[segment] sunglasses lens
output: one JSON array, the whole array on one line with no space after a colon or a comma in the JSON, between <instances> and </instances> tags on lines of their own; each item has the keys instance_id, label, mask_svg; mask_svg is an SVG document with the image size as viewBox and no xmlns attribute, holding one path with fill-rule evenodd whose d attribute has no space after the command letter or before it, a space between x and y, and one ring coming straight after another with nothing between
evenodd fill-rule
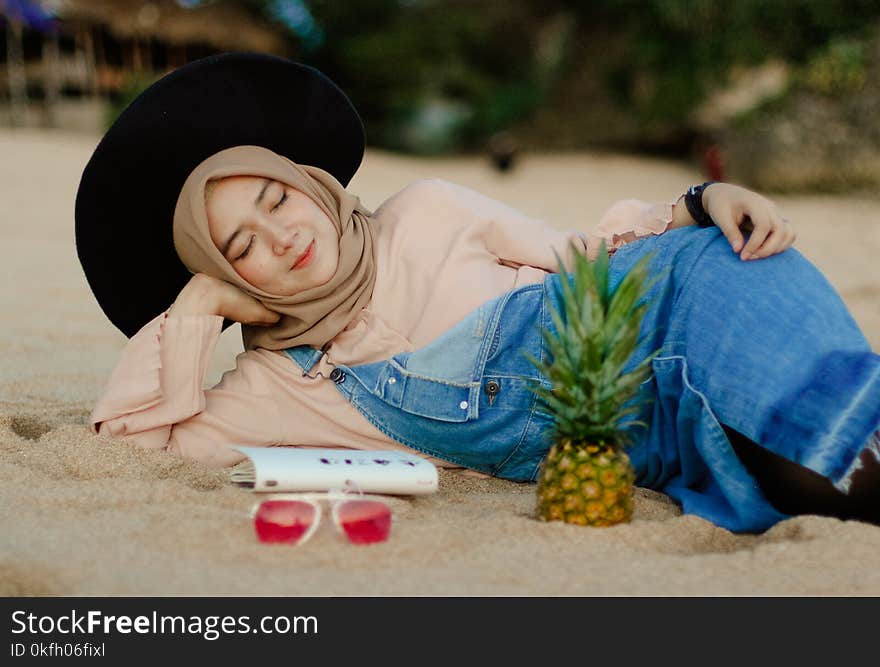
<instances>
[{"instance_id":1,"label":"sunglasses lens","mask_svg":"<svg viewBox=\"0 0 880 667\"><path fill-rule=\"evenodd\" d=\"M297 543L306 535L316 519L316 508L311 504L306 502L293 500L276 500L272 501L263 501L259 506L254 519L256 532L259 540L264 543Z\"/></svg>"},{"instance_id":2,"label":"sunglasses lens","mask_svg":"<svg viewBox=\"0 0 880 667\"><path fill-rule=\"evenodd\" d=\"M341 503L337 508L336 513L339 524L351 542L357 544L366 544L380 542L387 540L389 536L391 527L391 512L389 507L382 502L363 500L352 500Z\"/></svg>"}]
</instances>

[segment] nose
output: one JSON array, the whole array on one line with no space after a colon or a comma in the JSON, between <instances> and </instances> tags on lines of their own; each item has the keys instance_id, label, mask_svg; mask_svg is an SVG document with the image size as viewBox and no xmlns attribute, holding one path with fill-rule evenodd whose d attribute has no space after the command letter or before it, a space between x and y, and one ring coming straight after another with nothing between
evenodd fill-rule
<instances>
[{"instance_id":1,"label":"nose","mask_svg":"<svg viewBox=\"0 0 880 667\"><path fill-rule=\"evenodd\" d=\"M285 255L294 245L296 236L296 232L292 229L280 223L267 225L271 236L273 252L279 255Z\"/></svg>"}]
</instances>

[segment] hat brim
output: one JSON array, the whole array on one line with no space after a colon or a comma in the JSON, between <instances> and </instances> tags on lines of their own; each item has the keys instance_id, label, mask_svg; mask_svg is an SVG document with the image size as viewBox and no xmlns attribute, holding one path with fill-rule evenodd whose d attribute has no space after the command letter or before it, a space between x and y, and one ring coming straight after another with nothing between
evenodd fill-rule
<instances>
[{"instance_id":1,"label":"hat brim","mask_svg":"<svg viewBox=\"0 0 880 667\"><path fill-rule=\"evenodd\" d=\"M347 186L363 159L365 140L362 122L348 97L328 78L314 68L269 55L232 53L214 56L190 63L163 77L135 99L108 130L84 169L76 198L75 227L77 253L89 284L99 304L112 323L129 337L171 304L192 275L175 253L172 232L173 213L181 187L192 170L208 157L224 149L240 145L259 145L301 164L319 167Z\"/></svg>"}]
</instances>

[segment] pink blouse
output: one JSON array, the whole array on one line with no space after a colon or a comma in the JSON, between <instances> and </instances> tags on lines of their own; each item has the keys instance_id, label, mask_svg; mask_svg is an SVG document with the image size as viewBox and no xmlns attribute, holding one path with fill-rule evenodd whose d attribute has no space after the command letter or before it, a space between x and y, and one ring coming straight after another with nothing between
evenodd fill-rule
<instances>
[{"instance_id":1,"label":"pink blouse","mask_svg":"<svg viewBox=\"0 0 880 667\"><path fill-rule=\"evenodd\" d=\"M202 389L210 357L221 332L223 318L211 315L167 317L167 312L157 316L128 341L89 420L95 432L126 439L142 447L162 449L218 467L235 465L244 457L226 445L340 447L363 449L409 449L385 436L355 409L327 378L334 363L354 365L385 359L426 345L481 304L519 286L541 282L546 274L557 270L556 251L569 265L570 242L594 259L603 238L611 252L637 237L665 232L672 220L672 204L653 205L634 200L621 201L610 208L590 234L558 229L477 192L441 179L417 180L384 202L374 213L377 277L371 302L332 341L322 359L307 377L282 353L258 348L240 353L235 364L212 389ZM437 465L456 467L440 460Z\"/></svg>"}]
</instances>

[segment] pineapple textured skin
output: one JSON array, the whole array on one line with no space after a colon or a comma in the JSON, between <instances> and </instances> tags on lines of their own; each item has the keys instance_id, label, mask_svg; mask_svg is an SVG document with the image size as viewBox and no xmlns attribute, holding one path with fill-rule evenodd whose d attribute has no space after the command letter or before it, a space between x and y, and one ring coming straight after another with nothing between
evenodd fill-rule
<instances>
[{"instance_id":1,"label":"pineapple textured skin","mask_svg":"<svg viewBox=\"0 0 880 667\"><path fill-rule=\"evenodd\" d=\"M566 441L553 446L542 464L539 474L538 501L538 516L544 521L561 521L578 525L602 527L630 521L633 513L633 494L634 474L628 455L623 451L610 446Z\"/></svg>"}]
</instances>

